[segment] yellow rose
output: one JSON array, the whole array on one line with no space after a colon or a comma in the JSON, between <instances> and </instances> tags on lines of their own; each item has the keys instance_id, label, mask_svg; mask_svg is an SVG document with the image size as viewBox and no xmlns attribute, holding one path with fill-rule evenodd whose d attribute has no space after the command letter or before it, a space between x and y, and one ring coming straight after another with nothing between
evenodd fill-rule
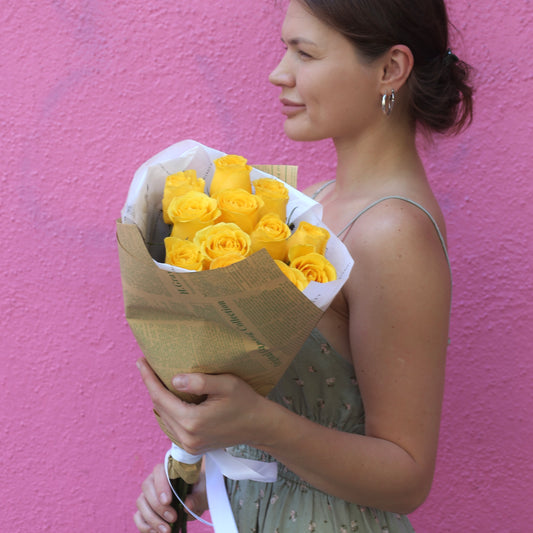
<instances>
[{"instance_id":1,"label":"yellow rose","mask_svg":"<svg viewBox=\"0 0 533 533\"><path fill-rule=\"evenodd\" d=\"M305 276L301 271L291 267L282 261L276 259L275 262L282 271L287 277L299 290L303 291L307 286L309 282Z\"/></svg>"},{"instance_id":2,"label":"yellow rose","mask_svg":"<svg viewBox=\"0 0 533 533\"><path fill-rule=\"evenodd\" d=\"M168 215L173 225L171 236L183 239L192 239L197 231L216 222L219 218L221 213L218 207L216 199L210 198L207 194L196 191L189 191L183 195L173 198L168 209Z\"/></svg>"},{"instance_id":3,"label":"yellow rose","mask_svg":"<svg viewBox=\"0 0 533 533\"><path fill-rule=\"evenodd\" d=\"M237 225L232 223L220 222L211 226L205 228L197 232L194 238L194 242L199 245L202 252L207 258L209 263L215 259L228 253L238 253L246 257L250 255L251 247L251 241L250 236Z\"/></svg>"},{"instance_id":4,"label":"yellow rose","mask_svg":"<svg viewBox=\"0 0 533 533\"><path fill-rule=\"evenodd\" d=\"M287 240L291 233L289 226L275 213L270 213L262 217L257 225L250 235L252 242L252 253L262 248L266 249L273 259L284 260L287 254Z\"/></svg>"},{"instance_id":5,"label":"yellow rose","mask_svg":"<svg viewBox=\"0 0 533 533\"><path fill-rule=\"evenodd\" d=\"M337 279L335 267L322 255L315 252L314 252L297 257L295 260L291 261L290 266L302 272L308 281L313 281L323 283L336 280Z\"/></svg>"},{"instance_id":6,"label":"yellow rose","mask_svg":"<svg viewBox=\"0 0 533 533\"><path fill-rule=\"evenodd\" d=\"M242 229L249 234L253 230L259 220L259 213L264 204L263 200L259 197L243 189L229 189L220 192L217 196L218 206L222 213L220 221L237 224Z\"/></svg>"},{"instance_id":7,"label":"yellow rose","mask_svg":"<svg viewBox=\"0 0 533 533\"><path fill-rule=\"evenodd\" d=\"M189 240L185 240L173 237L168 237L164 239L166 254L165 259L165 263L173 265L190 270L200 271L204 269L204 261L205 259L198 245Z\"/></svg>"},{"instance_id":8,"label":"yellow rose","mask_svg":"<svg viewBox=\"0 0 533 533\"><path fill-rule=\"evenodd\" d=\"M301 244L308 245L312 245L315 247L314 251L320 254L324 254L325 252L327 242L330 236L327 230L319 226L314 225L306 221L302 221L295 232L290 236L288 243L288 248Z\"/></svg>"},{"instance_id":9,"label":"yellow rose","mask_svg":"<svg viewBox=\"0 0 533 533\"><path fill-rule=\"evenodd\" d=\"M281 182L273 178L261 178L254 181L253 184L255 190L255 194L261 197L265 204L261 214L273 213L277 213L282 220L286 221L286 208L289 198L289 192L286 186Z\"/></svg>"},{"instance_id":10,"label":"yellow rose","mask_svg":"<svg viewBox=\"0 0 533 533\"><path fill-rule=\"evenodd\" d=\"M209 269L211 270L219 268L225 267L238 262L246 258L246 257L239 253L235 252L231 252L224 255L218 257L213 260L210 264Z\"/></svg>"},{"instance_id":11,"label":"yellow rose","mask_svg":"<svg viewBox=\"0 0 533 533\"><path fill-rule=\"evenodd\" d=\"M209 192L212 197L216 196L223 190L240 188L252 193L250 177L251 166L247 165L247 160L243 157L236 155L227 155L214 160L215 170L211 183Z\"/></svg>"},{"instance_id":12,"label":"yellow rose","mask_svg":"<svg viewBox=\"0 0 533 533\"><path fill-rule=\"evenodd\" d=\"M205 180L197 177L196 171L192 169L193 170L187 170L167 176L164 189L162 204L163 217L166 224L171 224L171 221L167 213L168 207L171 201L174 197L182 195L191 190L194 190L200 192L204 192L205 186Z\"/></svg>"},{"instance_id":13,"label":"yellow rose","mask_svg":"<svg viewBox=\"0 0 533 533\"><path fill-rule=\"evenodd\" d=\"M312 245L298 244L293 246L288 249L288 255L287 253L288 262L290 263L298 257L304 255L315 252L315 247Z\"/></svg>"}]
</instances>

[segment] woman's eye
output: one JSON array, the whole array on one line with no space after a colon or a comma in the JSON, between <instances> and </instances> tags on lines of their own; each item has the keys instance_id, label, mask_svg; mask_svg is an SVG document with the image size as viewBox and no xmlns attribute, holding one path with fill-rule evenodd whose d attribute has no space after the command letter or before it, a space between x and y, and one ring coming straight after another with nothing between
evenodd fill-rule
<instances>
[{"instance_id":1,"label":"woman's eye","mask_svg":"<svg viewBox=\"0 0 533 533\"><path fill-rule=\"evenodd\" d=\"M302 51L304 50L300 50L299 49L298 54L302 59L311 59L312 57L311 55L306 52Z\"/></svg>"}]
</instances>

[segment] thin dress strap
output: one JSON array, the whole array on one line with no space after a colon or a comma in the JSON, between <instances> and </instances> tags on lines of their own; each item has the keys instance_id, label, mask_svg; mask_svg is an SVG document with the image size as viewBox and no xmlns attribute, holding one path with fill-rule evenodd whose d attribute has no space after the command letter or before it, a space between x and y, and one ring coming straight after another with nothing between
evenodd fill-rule
<instances>
[{"instance_id":1,"label":"thin dress strap","mask_svg":"<svg viewBox=\"0 0 533 533\"><path fill-rule=\"evenodd\" d=\"M333 179L332 179L323 184L315 191L311 197L313 200L327 187L332 184L337 180Z\"/></svg>"},{"instance_id":2,"label":"thin dress strap","mask_svg":"<svg viewBox=\"0 0 533 533\"><path fill-rule=\"evenodd\" d=\"M383 201L391 199L398 199L409 203L421 209L428 217L434 226L441 243L448 265L451 272L451 265L446 245L444 238L436 221L428 210L418 203L410 199L400 196L391 196L383 197L373 202L356 215L351 220L337 235L340 239L345 232L349 230L358 219L371 208ZM320 190L329 184L329 183L319 189Z\"/></svg>"}]
</instances>

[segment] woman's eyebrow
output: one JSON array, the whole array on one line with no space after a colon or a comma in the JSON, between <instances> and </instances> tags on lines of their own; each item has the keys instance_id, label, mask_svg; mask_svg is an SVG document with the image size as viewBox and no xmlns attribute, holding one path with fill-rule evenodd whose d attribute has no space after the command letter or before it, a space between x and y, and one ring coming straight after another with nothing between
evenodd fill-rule
<instances>
[{"instance_id":1,"label":"woman's eyebrow","mask_svg":"<svg viewBox=\"0 0 533 533\"><path fill-rule=\"evenodd\" d=\"M297 46L302 43L314 46L317 44L313 41L302 37L295 37L293 38L292 38L287 41L284 40L286 39L281 38L281 41L285 44L291 45L293 46Z\"/></svg>"}]
</instances>

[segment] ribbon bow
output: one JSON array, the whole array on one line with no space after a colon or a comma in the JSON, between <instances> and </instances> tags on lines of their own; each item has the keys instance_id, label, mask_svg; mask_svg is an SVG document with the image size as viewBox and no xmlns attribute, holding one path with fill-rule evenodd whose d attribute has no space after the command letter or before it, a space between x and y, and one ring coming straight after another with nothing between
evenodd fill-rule
<instances>
[{"instance_id":1,"label":"ribbon bow","mask_svg":"<svg viewBox=\"0 0 533 533\"><path fill-rule=\"evenodd\" d=\"M206 491L212 523L203 519L190 510L174 490L170 481L168 470L169 456L180 463L195 464L201 460L202 456L189 454L177 445L173 444L165 456L165 468L168 481L175 495L186 510L196 519L206 525L213 527L216 533L238 533L238 531L231 508L224 481L224 477L234 480L250 480L262 482L273 482L277 480L277 462L264 462L234 457L222 448L205 453L205 459Z\"/></svg>"}]
</instances>

